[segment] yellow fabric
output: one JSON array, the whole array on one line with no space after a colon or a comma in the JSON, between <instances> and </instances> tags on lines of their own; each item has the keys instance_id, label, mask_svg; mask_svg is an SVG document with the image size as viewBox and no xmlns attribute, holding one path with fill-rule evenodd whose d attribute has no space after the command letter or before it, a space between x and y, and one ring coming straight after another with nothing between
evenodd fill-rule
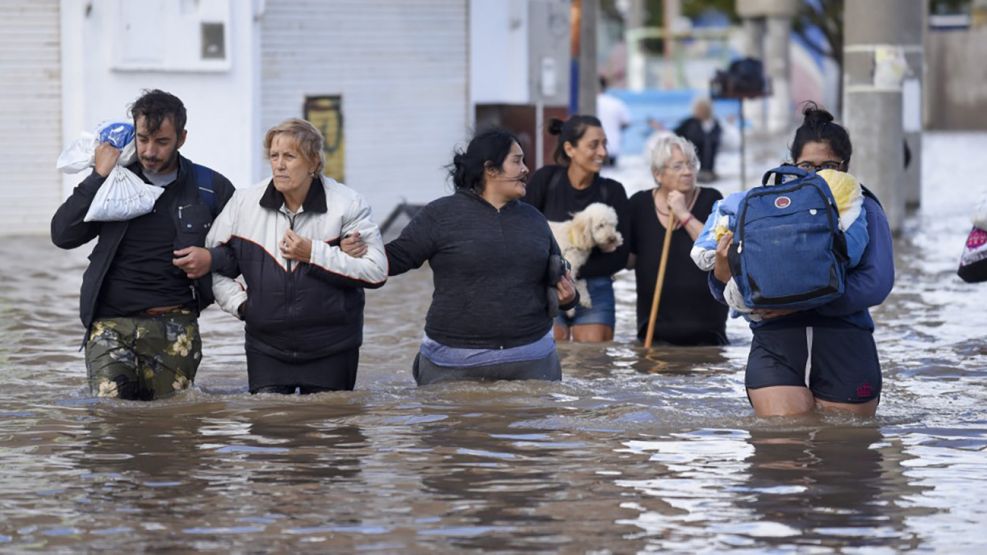
<instances>
[{"instance_id":1,"label":"yellow fabric","mask_svg":"<svg viewBox=\"0 0 987 555\"><path fill-rule=\"evenodd\" d=\"M715 241L719 242L719 241L729 230L728 223L729 225L729 220L728 216L721 216L718 220L713 230L713 234Z\"/></svg>"},{"instance_id":2,"label":"yellow fabric","mask_svg":"<svg viewBox=\"0 0 987 555\"><path fill-rule=\"evenodd\" d=\"M834 170L825 169L818 172L818 175L826 181L830 188L837 205L838 210L842 213L855 202L861 199L862 195L862 189L857 179L851 174Z\"/></svg>"}]
</instances>

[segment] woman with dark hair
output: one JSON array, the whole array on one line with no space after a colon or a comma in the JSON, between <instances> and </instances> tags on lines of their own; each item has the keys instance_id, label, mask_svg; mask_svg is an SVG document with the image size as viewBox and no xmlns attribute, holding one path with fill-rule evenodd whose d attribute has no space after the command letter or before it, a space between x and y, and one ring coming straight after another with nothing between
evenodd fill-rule
<instances>
[{"instance_id":1,"label":"woman with dark hair","mask_svg":"<svg viewBox=\"0 0 987 555\"><path fill-rule=\"evenodd\" d=\"M554 155L556 164L543 167L531 176L524 200L539 209L549 221L558 222L567 221L592 203L604 203L614 208L618 217L618 231L627 238L629 230L626 215L627 193L618 181L601 177L599 173L607 158L607 139L600 122L595 116L575 115L565 122L555 119L550 123L549 132L560 137ZM612 276L625 267L629 251L626 243L609 253L595 247L575 278L586 280L592 307L577 306L573 317L560 314L555 323L555 339L571 339L578 342L602 342L613 340L615 321L615 302Z\"/></svg>"},{"instance_id":2,"label":"woman with dark hair","mask_svg":"<svg viewBox=\"0 0 987 555\"><path fill-rule=\"evenodd\" d=\"M894 281L892 236L883 210L877 198L865 189L864 203L869 241L857 266L847 269L845 295L827 305L808 311L764 310L758 311L763 320L751 323L753 337L745 377L748 396L758 416L787 416L805 414L815 410L837 410L861 416L874 416L879 402L882 382L880 365L873 337L874 323L867 309L881 304L890 292ZM846 129L833 121L833 115L811 103L807 103L802 124L797 131L791 149L792 162L803 169L812 172L825 169L848 171L853 148ZM717 245L715 268L709 278L711 291L723 303L724 284L732 277L727 257L733 236L728 232Z\"/></svg>"},{"instance_id":3,"label":"woman with dark hair","mask_svg":"<svg viewBox=\"0 0 987 555\"><path fill-rule=\"evenodd\" d=\"M412 220L397 239L385 245L390 275L399 275L428 262L433 273L434 293L426 319L425 334L412 371L418 385L457 380L536 379L560 381L561 367L552 333L552 317L557 308L565 309L579 301L570 277L562 269L563 261L546 220L533 207L519 201L525 194L528 171L518 139L507 131L496 129L478 133L464 151L456 153L450 171L456 192L427 204Z\"/></svg>"}]
</instances>

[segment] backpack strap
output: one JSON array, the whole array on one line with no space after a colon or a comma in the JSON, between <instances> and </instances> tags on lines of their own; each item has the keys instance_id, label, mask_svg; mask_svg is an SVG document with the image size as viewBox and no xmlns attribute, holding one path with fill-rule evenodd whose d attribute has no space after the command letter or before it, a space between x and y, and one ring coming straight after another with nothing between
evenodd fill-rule
<instances>
[{"instance_id":1,"label":"backpack strap","mask_svg":"<svg viewBox=\"0 0 987 555\"><path fill-rule=\"evenodd\" d=\"M877 196L870 190L865 186L861 183L861 188L863 195L868 197L875 201L883 210L883 206Z\"/></svg>"},{"instance_id":2,"label":"backpack strap","mask_svg":"<svg viewBox=\"0 0 987 555\"><path fill-rule=\"evenodd\" d=\"M201 199L209 208L210 212L214 218L218 216L217 211L217 201L215 191L212 184L212 175L210 170L204 166L193 164L193 169L196 185Z\"/></svg>"},{"instance_id":3,"label":"backpack strap","mask_svg":"<svg viewBox=\"0 0 987 555\"><path fill-rule=\"evenodd\" d=\"M556 191L561 180L563 173L566 171L564 166L559 166L558 170L554 172L552 176L549 180L542 198L542 203L539 209L544 213L549 197Z\"/></svg>"},{"instance_id":4,"label":"backpack strap","mask_svg":"<svg viewBox=\"0 0 987 555\"><path fill-rule=\"evenodd\" d=\"M784 182L783 176L791 176L797 178L802 178L810 175L807 171L802 169L795 165L786 163L767 171L762 178L762 185L768 185L772 175L775 179L774 185L778 185Z\"/></svg>"},{"instance_id":5,"label":"backpack strap","mask_svg":"<svg viewBox=\"0 0 987 555\"><path fill-rule=\"evenodd\" d=\"M600 179L600 190L601 202L609 205L607 201L609 188L601 177ZM599 178L599 176L596 177Z\"/></svg>"}]
</instances>

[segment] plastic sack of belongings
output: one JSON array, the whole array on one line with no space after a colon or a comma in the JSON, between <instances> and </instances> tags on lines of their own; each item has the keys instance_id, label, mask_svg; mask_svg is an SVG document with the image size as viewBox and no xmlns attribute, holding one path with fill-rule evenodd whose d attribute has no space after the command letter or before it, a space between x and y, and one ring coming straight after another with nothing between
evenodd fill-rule
<instances>
[{"instance_id":1,"label":"plastic sack of belongings","mask_svg":"<svg viewBox=\"0 0 987 555\"><path fill-rule=\"evenodd\" d=\"M101 143L106 142L121 150L121 154L115 166L97 192L83 221L119 221L128 220L151 212L156 201L163 192L163 188L145 183L134 173L126 168L136 157L134 141L134 127L131 123L107 122L99 125L94 133L83 133L59 155L56 167L64 173L77 173L95 165L95 149Z\"/></svg>"}]
</instances>

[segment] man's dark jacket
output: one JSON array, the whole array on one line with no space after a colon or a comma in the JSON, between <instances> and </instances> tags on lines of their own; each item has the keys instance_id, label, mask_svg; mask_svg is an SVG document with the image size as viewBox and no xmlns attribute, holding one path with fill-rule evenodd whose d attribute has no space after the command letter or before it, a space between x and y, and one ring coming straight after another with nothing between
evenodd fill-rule
<instances>
[{"instance_id":1,"label":"man's dark jacket","mask_svg":"<svg viewBox=\"0 0 987 555\"><path fill-rule=\"evenodd\" d=\"M51 222L51 237L54 244L62 249L74 249L98 237L97 243L89 257L90 263L84 274L80 297L80 317L87 331L92 324L100 291L104 280L128 227L129 221L109 222L83 222L84 218L99 188L106 179L94 171L76 187L71 195L57 210ZM191 246L202 247L212 222L232 196L234 188L230 181L217 172L194 163L179 155L179 167L176 181L167 186L180 188L169 208L176 228L174 248L179 249ZM193 292L199 312L213 302L211 273L192 281ZM143 171L138 161L128 167L144 180ZM199 191L200 187L211 191Z\"/></svg>"}]
</instances>

